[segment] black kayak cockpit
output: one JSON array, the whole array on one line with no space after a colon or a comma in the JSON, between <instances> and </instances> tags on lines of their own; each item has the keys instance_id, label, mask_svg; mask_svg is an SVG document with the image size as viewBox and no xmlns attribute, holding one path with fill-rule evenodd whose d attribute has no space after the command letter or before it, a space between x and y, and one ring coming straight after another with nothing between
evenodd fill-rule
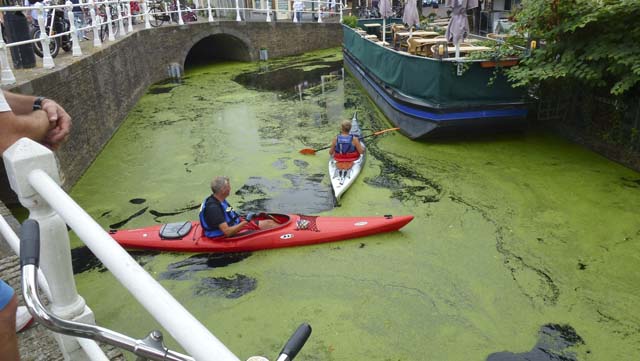
<instances>
[{"instance_id":1,"label":"black kayak cockpit","mask_svg":"<svg viewBox=\"0 0 640 361\"><path fill-rule=\"evenodd\" d=\"M191 231L192 225L191 221L184 222L180 222L164 224L161 228L159 232L161 239L181 239Z\"/></svg>"}]
</instances>

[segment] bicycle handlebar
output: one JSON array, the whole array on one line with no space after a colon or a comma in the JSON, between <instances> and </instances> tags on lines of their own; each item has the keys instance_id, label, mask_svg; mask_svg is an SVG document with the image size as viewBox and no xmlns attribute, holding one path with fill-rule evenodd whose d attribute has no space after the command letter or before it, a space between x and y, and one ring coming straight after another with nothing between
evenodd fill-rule
<instances>
[{"instance_id":1,"label":"bicycle handlebar","mask_svg":"<svg viewBox=\"0 0 640 361\"><path fill-rule=\"evenodd\" d=\"M47 328L62 334L90 339L103 342L124 349L144 358L161 361L194 361L193 358L168 349L162 342L162 334L158 331L152 331L144 340L138 340L111 330L98 326L61 319L46 309L39 298L37 290L37 273L39 261L39 227L37 222L33 220L28 220L23 223L21 234L21 253L20 258L22 270L22 284L24 300L30 312L38 322Z\"/></svg>"}]
</instances>

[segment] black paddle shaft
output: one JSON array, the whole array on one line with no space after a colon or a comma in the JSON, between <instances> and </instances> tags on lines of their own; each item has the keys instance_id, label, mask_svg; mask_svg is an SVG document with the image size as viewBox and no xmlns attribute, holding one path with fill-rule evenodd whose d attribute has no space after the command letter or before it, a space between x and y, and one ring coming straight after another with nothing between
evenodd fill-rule
<instances>
[{"instance_id":1,"label":"black paddle shaft","mask_svg":"<svg viewBox=\"0 0 640 361\"><path fill-rule=\"evenodd\" d=\"M312 331L311 326L306 322L301 324L285 345L280 353L280 357L278 357L278 360L281 360L283 355L287 355L286 356L285 360L293 360L305 343L309 337Z\"/></svg>"}]
</instances>

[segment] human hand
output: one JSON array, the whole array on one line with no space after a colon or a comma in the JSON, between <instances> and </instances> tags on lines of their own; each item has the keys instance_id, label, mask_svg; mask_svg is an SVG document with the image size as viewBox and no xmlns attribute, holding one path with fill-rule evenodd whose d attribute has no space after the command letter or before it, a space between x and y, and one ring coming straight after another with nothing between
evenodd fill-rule
<instances>
[{"instance_id":1,"label":"human hand","mask_svg":"<svg viewBox=\"0 0 640 361\"><path fill-rule=\"evenodd\" d=\"M53 149L57 149L67 138L70 132L72 123L69 114L56 102L50 99L45 99L42 103L42 109L46 112L49 122L49 130L43 142Z\"/></svg>"},{"instance_id":2,"label":"human hand","mask_svg":"<svg viewBox=\"0 0 640 361\"><path fill-rule=\"evenodd\" d=\"M253 212L248 212L246 216L245 217L245 218L249 223L257 214Z\"/></svg>"}]
</instances>

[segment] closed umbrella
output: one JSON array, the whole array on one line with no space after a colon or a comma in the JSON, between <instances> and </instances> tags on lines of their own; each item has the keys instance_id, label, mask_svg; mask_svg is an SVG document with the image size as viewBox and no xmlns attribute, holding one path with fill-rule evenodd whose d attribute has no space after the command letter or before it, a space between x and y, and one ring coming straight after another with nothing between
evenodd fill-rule
<instances>
[{"instance_id":1,"label":"closed umbrella","mask_svg":"<svg viewBox=\"0 0 640 361\"><path fill-rule=\"evenodd\" d=\"M447 0L446 6L452 7L452 15L445 34L447 41L454 43L456 50L455 56L459 59L459 45L467 36L469 32L469 26L467 16L467 10L478 7L478 0Z\"/></svg>"},{"instance_id":2,"label":"closed umbrella","mask_svg":"<svg viewBox=\"0 0 640 361\"><path fill-rule=\"evenodd\" d=\"M414 26L419 24L419 18L416 0L407 0L404 7L403 18L403 22L407 24L410 28L410 29Z\"/></svg>"},{"instance_id":3,"label":"closed umbrella","mask_svg":"<svg viewBox=\"0 0 640 361\"><path fill-rule=\"evenodd\" d=\"M386 18L390 17L392 14L392 9L391 0L380 0L379 3L378 7L379 7L380 14L383 20L382 38L383 44L386 40Z\"/></svg>"}]
</instances>

